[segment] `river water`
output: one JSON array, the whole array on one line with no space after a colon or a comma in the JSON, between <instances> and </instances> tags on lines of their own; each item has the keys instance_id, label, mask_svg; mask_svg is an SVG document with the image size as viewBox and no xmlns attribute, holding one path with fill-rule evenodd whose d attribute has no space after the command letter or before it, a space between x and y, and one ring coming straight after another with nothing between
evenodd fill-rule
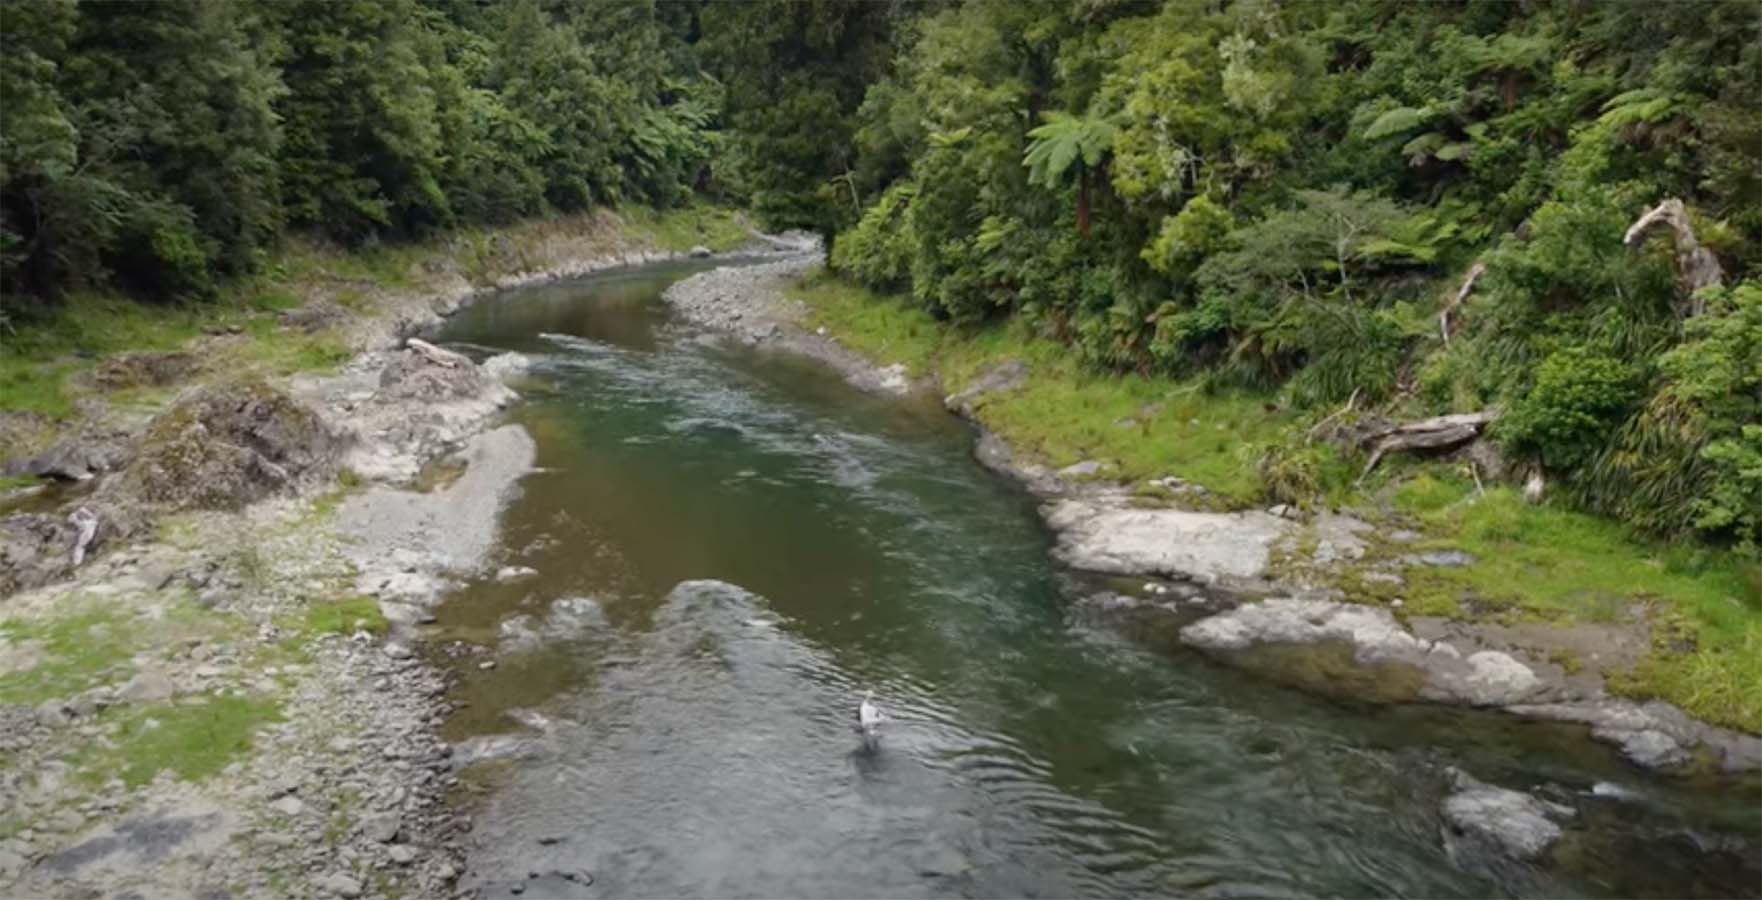
<instances>
[{"instance_id":1,"label":"river water","mask_svg":"<svg viewBox=\"0 0 1762 900\"><path fill-rule=\"evenodd\" d=\"M517 417L537 438L540 468L507 511L501 564L532 567L536 577L468 584L439 613L444 634L491 650L456 661L464 706L447 727L466 753L482 753L458 799L474 817L467 882L493 897L842 897L1722 895L1762 893L1754 789L1647 780L1574 730L1452 710L1343 705L1277 687L1170 648L1167 638L1085 623L1073 603L1089 585L1056 567L1028 495L971 459L972 432L933 403L865 396L816 364L723 347L668 321L659 291L696 268L670 263L514 292L467 309L439 337L469 351L521 350L538 364ZM1446 854L1437 812L1451 764L1503 786L1538 790L1580 810L1548 866L1493 865ZM867 688L893 716L877 748L865 748L850 723ZM1632 790L1637 800L1590 796L1598 781Z\"/></svg>"}]
</instances>

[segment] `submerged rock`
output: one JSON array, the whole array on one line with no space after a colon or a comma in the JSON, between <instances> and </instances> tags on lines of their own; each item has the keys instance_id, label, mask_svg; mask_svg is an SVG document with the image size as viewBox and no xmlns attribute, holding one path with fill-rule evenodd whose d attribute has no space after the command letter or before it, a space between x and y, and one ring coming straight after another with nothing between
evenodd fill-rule
<instances>
[{"instance_id":1,"label":"submerged rock","mask_svg":"<svg viewBox=\"0 0 1762 900\"><path fill-rule=\"evenodd\" d=\"M1459 865L1488 862L1488 856L1530 861L1539 858L1561 837L1562 831L1557 822L1572 817L1576 812L1569 807L1544 801L1527 794L1482 783L1459 771L1452 770L1455 791L1445 799L1441 811L1445 825L1443 835L1446 850Z\"/></svg>"}]
</instances>

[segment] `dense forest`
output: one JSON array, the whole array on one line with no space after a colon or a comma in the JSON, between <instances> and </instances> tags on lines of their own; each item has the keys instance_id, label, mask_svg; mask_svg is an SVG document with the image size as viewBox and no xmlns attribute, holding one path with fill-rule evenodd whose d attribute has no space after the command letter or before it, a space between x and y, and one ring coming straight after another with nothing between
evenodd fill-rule
<instances>
[{"instance_id":1,"label":"dense forest","mask_svg":"<svg viewBox=\"0 0 1762 900\"><path fill-rule=\"evenodd\" d=\"M129 3L23 0L0 6L0 283L8 316L47 306L71 288L113 288L149 300L197 301L258 266L283 234L305 231L351 246L628 201L673 205L701 193L751 210L772 227L808 227L826 236L833 269L876 290L904 293L956 329L1021 317L1098 368L1202 378L1215 387L1247 386L1320 419L1345 406L1404 417L1496 409L1493 434L1515 464L1541 470L1570 501L1662 535L1695 535L1754 551L1762 529L1762 25L1753 3L1341 2L752 2L364 0L246 4L217 0ZM1316 450L1296 442L1262 463L1271 491L1298 495L1316 481ZM1664 201L1665 227L1628 230Z\"/></svg>"}]
</instances>

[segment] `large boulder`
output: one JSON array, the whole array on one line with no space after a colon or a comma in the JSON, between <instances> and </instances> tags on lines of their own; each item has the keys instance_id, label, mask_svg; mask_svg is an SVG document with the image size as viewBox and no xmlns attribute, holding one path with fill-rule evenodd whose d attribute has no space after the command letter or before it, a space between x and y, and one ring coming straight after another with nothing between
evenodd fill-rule
<instances>
[{"instance_id":1,"label":"large boulder","mask_svg":"<svg viewBox=\"0 0 1762 900\"><path fill-rule=\"evenodd\" d=\"M131 435L121 429L94 424L89 424L31 457L13 460L0 469L0 473L8 476L25 475L69 481L81 481L119 469L129 460Z\"/></svg>"},{"instance_id":2,"label":"large boulder","mask_svg":"<svg viewBox=\"0 0 1762 900\"><path fill-rule=\"evenodd\" d=\"M1533 861L1543 856L1563 835L1558 822L1574 816L1575 811L1569 807L1544 801L1528 794L1482 783L1459 771L1451 770L1455 788L1442 805L1443 837L1447 852L1460 865L1479 866L1506 860Z\"/></svg>"},{"instance_id":3,"label":"large boulder","mask_svg":"<svg viewBox=\"0 0 1762 900\"><path fill-rule=\"evenodd\" d=\"M1262 512L1214 513L1132 507L1120 498L1099 496L1065 499L1048 506L1044 518L1059 535L1054 553L1062 561L1078 569L1109 574L1182 578L1210 584L1258 579L1266 573L1273 544L1289 530L1291 523Z\"/></svg>"},{"instance_id":4,"label":"large boulder","mask_svg":"<svg viewBox=\"0 0 1762 900\"><path fill-rule=\"evenodd\" d=\"M418 400L431 402L473 399L484 395L491 383L480 367L464 356L414 338L407 341L405 351L399 354L381 371L376 398L381 401Z\"/></svg>"},{"instance_id":5,"label":"large boulder","mask_svg":"<svg viewBox=\"0 0 1762 900\"><path fill-rule=\"evenodd\" d=\"M162 509L234 509L305 480L328 477L334 470L343 445L315 412L261 380L203 386L188 393L152 421L130 464L102 490L106 497L126 504L139 503Z\"/></svg>"},{"instance_id":6,"label":"large boulder","mask_svg":"<svg viewBox=\"0 0 1762 900\"><path fill-rule=\"evenodd\" d=\"M0 596L7 596L54 580L71 570L71 549L76 537L76 527L62 517L32 513L21 513L0 518Z\"/></svg>"}]
</instances>

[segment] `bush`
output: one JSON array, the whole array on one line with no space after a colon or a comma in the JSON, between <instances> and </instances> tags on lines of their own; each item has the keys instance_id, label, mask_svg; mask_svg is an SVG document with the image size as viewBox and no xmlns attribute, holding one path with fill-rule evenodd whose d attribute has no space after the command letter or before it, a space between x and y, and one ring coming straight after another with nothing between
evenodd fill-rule
<instances>
[{"instance_id":1,"label":"bush","mask_svg":"<svg viewBox=\"0 0 1762 900\"><path fill-rule=\"evenodd\" d=\"M1638 398L1638 375L1630 364L1582 346L1572 346L1549 355L1538 367L1534 385L1497 424L1496 430L1505 448L1518 456L1535 460L1554 470L1569 470L1590 462L1624 420Z\"/></svg>"}]
</instances>

